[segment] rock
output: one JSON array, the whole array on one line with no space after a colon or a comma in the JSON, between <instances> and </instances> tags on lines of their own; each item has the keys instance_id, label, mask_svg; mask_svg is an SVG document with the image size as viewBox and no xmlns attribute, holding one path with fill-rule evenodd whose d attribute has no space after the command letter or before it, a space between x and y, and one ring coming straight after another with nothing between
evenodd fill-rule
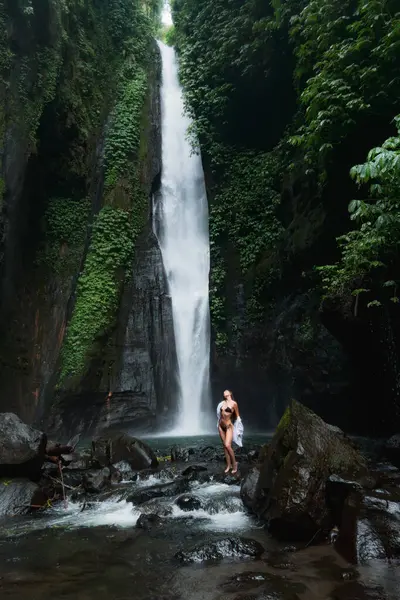
<instances>
[{"instance_id":1,"label":"rock","mask_svg":"<svg viewBox=\"0 0 400 600\"><path fill-rule=\"evenodd\" d=\"M392 560L400 557L400 490L387 491L383 498L380 489L364 495L360 492L355 491L348 495L345 501L337 540L335 544L336 550L349 562L362 564L377 559Z\"/></svg>"},{"instance_id":2,"label":"rock","mask_svg":"<svg viewBox=\"0 0 400 600\"><path fill-rule=\"evenodd\" d=\"M256 462L259 456L259 450L250 450L247 454L247 458L248 462Z\"/></svg>"},{"instance_id":3,"label":"rock","mask_svg":"<svg viewBox=\"0 0 400 600\"><path fill-rule=\"evenodd\" d=\"M186 511L192 511L201 509L202 505L201 501L197 497L189 495L181 495L176 499L175 503L181 510Z\"/></svg>"},{"instance_id":4,"label":"rock","mask_svg":"<svg viewBox=\"0 0 400 600\"><path fill-rule=\"evenodd\" d=\"M189 459L189 450L186 448L178 446L174 446L171 450L171 461L174 462L187 462Z\"/></svg>"},{"instance_id":5,"label":"rock","mask_svg":"<svg viewBox=\"0 0 400 600\"><path fill-rule=\"evenodd\" d=\"M45 434L25 424L14 413L0 413L0 476L11 477L25 476L34 479L40 476L40 471L44 461L47 438Z\"/></svg>"},{"instance_id":6,"label":"rock","mask_svg":"<svg viewBox=\"0 0 400 600\"><path fill-rule=\"evenodd\" d=\"M180 551L174 556L184 563L203 562L213 560L220 560L224 558L230 558L234 557L238 558L253 557L257 557L264 553L264 547L258 542L254 540L246 538L234 538L232 537L204 544L197 547L189 551Z\"/></svg>"},{"instance_id":7,"label":"rock","mask_svg":"<svg viewBox=\"0 0 400 600\"><path fill-rule=\"evenodd\" d=\"M191 465L185 469L182 473L182 476L190 478L190 479L194 480L198 477L196 476L200 473L203 473L207 471L207 467L200 465Z\"/></svg>"},{"instance_id":8,"label":"rock","mask_svg":"<svg viewBox=\"0 0 400 600\"><path fill-rule=\"evenodd\" d=\"M141 529L148 530L158 527L162 524L162 520L159 515L155 514L141 514L138 519L136 523L136 527Z\"/></svg>"},{"instance_id":9,"label":"rock","mask_svg":"<svg viewBox=\"0 0 400 600\"><path fill-rule=\"evenodd\" d=\"M132 469L138 471L149 468L156 468L159 464L156 456L150 447L144 442L125 433L116 431L93 440L92 445L92 459L98 461L99 465L108 467L117 462L124 461L128 463Z\"/></svg>"},{"instance_id":10,"label":"rock","mask_svg":"<svg viewBox=\"0 0 400 600\"><path fill-rule=\"evenodd\" d=\"M258 482L260 474L260 469L257 467L253 467L248 473L242 482L241 487L240 495L244 505L251 510L253 510L256 496Z\"/></svg>"},{"instance_id":11,"label":"rock","mask_svg":"<svg viewBox=\"0 0 400 600\"><path fill-rule=\"evenodd\" d=\"M280 577L271 573L255 571L246 571L248 572L239 573L231 577L223 583L220 587L225 593L247 592L245 596L236 596L234 600L300 600L298 595L303 593L307 590L305 585L288 581L284 577Z\"/></svg>"},{"instance_id":12,"label":"rock","mask_svg":"<svg viewBox=\"0 0 400 600\"><path fill-rule=\"evenodd\" d=\"M201 459L202 460L208 462L218 462L224 460L224 456L222 447L222 445L220 450L218 450L214 447L212 446L209 446L202 448L200 453Z\"/></svg>"},{"instance_id":13,"label":"rock","mask_svg":"<svg viewBox=\"0 0 400 600\"><path fill-rule=\"evenodd\" d=\"M176 496L189 490L189 481L185 478L177 478L176 480L170 483L162 484L139 490L127 497L127 502L131 502L135 504L140 504L156 498Z\"/></svg>"},{"instance_id":14,"label":"rock","mask_svg":"<svg viewBox=\"0 0 400 600\"><path fill-rule=\"evenodd\" d=\"M326 534L332 528L332 515L326 503L326 480L333 474L354 480L368 473L366 462L350 440L339 430L327 424L319 417L301 404L293 400L285 412L269 445L266 458L261 466L254 505L254 510L259 517L267 522L269 531L275 536L284 540L318 541L318 537Z\"/></svg>"},{"instance_id":15,"label":"rock","mask_svg":"<svg viewBox=\"0 0 400 600\"><path fill-rule=\"evenodd\" d=\"M359 582L353 581L336 588L330 596L331 600L392 600L393 596L388 596L382 588L378 587L369 587Z\"/></svg>"},{"instance_id":16,"label":"rock","mask_svg":"<svg viewBox=\"0 0 400 600\"><path fill-rule=\"evenodd\" d=\"M36 508L42 506L46 503L47 499L37 484L27 479L15 479L10 481L5 479L0 479L0 516L11 516L25 514L29 512L33 507Z\"/></svg>"},{"instance_id":17,"label":"rock","mask_svg":"<svg viewBox=\"0 0 400 600\"><path fill-rule=\"evenodd\" d=\"M386 442L384 446L384 451L386 456L396 467L400 468L400 434L396 434L389 438Z\"/></svg>"},{"instance_id":18,"label":"rock","mask_svg":"<svg viewBox=\"0 0 400 600\"><path fill-rule=\"evenodd\" d=\"M135 481L137 478L137 473L133 471L129 463L125 461L121 461L112 465L112 474L113 480L117 482L124 481Z\"/></svg>"},{"instance_id":19,"label":"rock","mask_svg":"<svg viewBox=\"0 0 400 600\"><path fill-rule=\"evenodd\" d=\"M337 475L330 475L327 480L326 485L326 502L331 512L333 525L340 526L344 505L347 498L350 494L355 493L363 494L363 487L359 482L345 479L342 478Z\"/></svg>"},{"instance_id":20,"label":"rock","mask_svg":"<svg viewBox=\"0 0 400 600\"><path fill-rule=\"evenodd\" d=\"M110 485L111 472L109 468L105 467L104 469L98 470L92 469L84 473L82 479L82 484L86 492L91 493L98 493L106 487Z\"/></svg>"},{"instance_id":21,"label":"rock","mask_svg":"<svg viewBox=\"0 0 400 600\"><path fill-rule=\"evenodd\" d=\"M140 511L144 514L156 514L161 517L166 517L171 515L173 511L173 507L169 504L164 503L160 498L155 498L140 505Z\"/></svg>"}]
</instances>

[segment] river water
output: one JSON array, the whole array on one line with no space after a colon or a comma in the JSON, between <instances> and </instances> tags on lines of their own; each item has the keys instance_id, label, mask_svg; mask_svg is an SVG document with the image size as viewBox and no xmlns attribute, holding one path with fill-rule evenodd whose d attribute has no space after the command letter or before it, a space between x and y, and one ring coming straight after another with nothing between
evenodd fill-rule
<instances>
[{"instance_id":1,"label":"river water","mask_svg":"<svg viewBox=\"0 0 400 600\"><path fill-rule=\"evenodd\" d=\"M300 548L287 547L274 541L257 521L245 511L240 498L239 481L229 485L221 480L222 462L206 465L215 475L207 481L191 483L190 492L202 505L186 512L177 506L174 497L157 498L155 511L162 517L160 523L149 530L137 528L136 524L144 506L125 501L128 493L138 493L160 483L173 481L186 465L164 463L154 474L147 474L137 481L115 485L111 492L82 509L82 503L69 501L66 508L62 504L36 516L8 518L1 523L0 540L0 597L27 600L253 600L398 600L400 596L400 576L398 564L379 561L356 569L345 563L328 543L318 547ZM205 563L184 564L175 555L205 544L218 544L232 538L249 538L262 544L265 552L257 559L231 556ZM166 456L175 440L160 438L149 442L162 456ZM215 437L190 439L191 445L214 447L218 441Z\"/></svg>"}]
</instances>

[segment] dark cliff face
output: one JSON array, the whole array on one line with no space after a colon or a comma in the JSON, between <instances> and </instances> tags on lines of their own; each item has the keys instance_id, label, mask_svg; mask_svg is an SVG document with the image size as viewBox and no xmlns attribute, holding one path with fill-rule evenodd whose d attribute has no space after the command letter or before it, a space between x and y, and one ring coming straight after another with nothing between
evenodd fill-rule
<instances>
[{"instance_id":1,"label":"dark cliff face","mask_svg":"<svg viewBox=\"0 0 400 600\"><path fill-rule=\"evenodd\" d=\"M362 233L357 252L343 235L360 233L367 219L364 214L350 221L348 207L352 199L368 201L368 185L359 189L349 172L354 165L363 165L368 176L360 179L364 183L376 179L365 160L370 150L395 134L393 120L400 110L399 93L392 93L398 59L383 42L398 25L391 8L353 2L334 4L328 0L317 3L295 0L286 2L203 0L201 8L189 0L177 0L173 5L176 44L180 55L180 73L201 142L210 208L211 265L210 300L213 331L212 374L215 402L225 388L232 389L241 405L244 419L258 428L274 427L290 397L299 399L328 421L353 432L383 434L399 430L400 332L397 297L378 302L374 280L378 257L391 267L380 271L389 286L396 287L398 272L397 240L390 249L394 256L378 255L375 244L382 231L367 239ZM341 249L350 247L347 275L358 268L359 282L346 280ZM336 302L327 303L323 296L337 295ZM327 272L336 283L329 289ZM379 193L371 191L371 206ZM372 23L381 21L382 29L375 29ZM367 215L376 223L373 209Z\"/></svg>"},{"instance_id":2,"label":"dark cliff face","mask_svg":"<svg viewBox=\"0 0 400 600\"><path fill-rule=\"evenodd\" d=\"M158 244L152 232L152 196L159 187L161 165L160 82L160 62L151 24L139 2L125 2L123 12L91 0L83 6L79 1L66 9L64 3L43 1L27 11L22 5L0 8L0 20L6 31L0 42L10 64L0 64L4 78L0 83L0 146L1 245L0 262L0 411L15 411L25 422L36 422L61 434L99 430L103 426L132 423L138 428L153 425L157 413L167 419L174 388L175 363L171 308ZM110 290L104 296L98 295L96 272L89 272L91 289L82 285L82 274L89 273L88 261L93 260L93 240L99 221L102 228L109 268L101 271L101 260L94 264ZM71 322L86 301L84 328L95 310L103 320L101 328L89 323L93 333L86 343L83 364L76 361L87 330L65 348ZM106 235L110 240L110 249L126 243L122 255L130 260L108 256ZM115 222L124 224L124 232L111 225ZM113 394L110 401L105 401L110 390Z\"/></svg>"},{"instance_id":3,"label":"dark cliff face","mask_svg":"<svg viewBox=\"0 0 400 600\"><path fill-rule=\"evenodd\" d=\"M176 363L171 302L167 292L167 284L158 243L152 231L152 197L157 191L160 181L161 159L160 80L159 63L152 71L145 119L146 126L141 134L146 141L147 152L142 167L142 177L148 193L148 208L145 226L135 245L133 262L130 275L123 291L119 309L115 317L115 327L101 341L95 357L90 361L85 375L72 389L56 391L56 399L52 404L47 426L49 430L67 436L77 432L91 433L98 432L104 427L125 426L140 431L147 431L154 428L160 419L168 420L175 388ZM113 393L111 398L107 398L109 392Z\"/></svg>"}]
</instances>

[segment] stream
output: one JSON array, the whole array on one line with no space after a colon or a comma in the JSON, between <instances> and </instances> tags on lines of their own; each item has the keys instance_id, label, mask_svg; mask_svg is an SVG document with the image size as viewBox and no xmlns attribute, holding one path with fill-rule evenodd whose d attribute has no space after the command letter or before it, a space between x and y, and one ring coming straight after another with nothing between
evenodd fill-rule
<instances>
[{"instance_id":1,"label":"stream","mask_svg":"<svg viewBox=\"0 0 400 600\"><path fill-rule=\"evenodd\" d=\"M342 560L329 543L305 548L284 545L273 540L258 521L246 511L240 498L240 481L223 475L223 462L217 461L200 463L196 454L196 462L172 463L166 461L155 471L141 474L137 480L114 484L111 490L96 496L83 508L82 501L67 500L67 507L61 504L35 515L3 519L0 533L0 597L22 600L76 599L83 600L382 600L398 600L400 596L400 564L378 561L356 568ZM145 440L162 456L166 457L177 442L184 447L213 449L220 453L217 437L185 439L162 438ZM178 483L181 473L192 466L187 496L188 504L182 508L175 502L180 493L151 499L151 491L161 483ZM243 474L247 467L244 455L238 462ZM254 444L266 441L264 436L253 440ZM150 500L143 503L143 494L149 496Z\"/></svg>"}]
</instances>

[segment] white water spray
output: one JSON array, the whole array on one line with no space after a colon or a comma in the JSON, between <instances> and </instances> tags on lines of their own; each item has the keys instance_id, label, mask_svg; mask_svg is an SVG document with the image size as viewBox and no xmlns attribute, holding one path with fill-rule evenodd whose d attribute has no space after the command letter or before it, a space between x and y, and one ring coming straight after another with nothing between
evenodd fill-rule
<instances>
[{"instance_id":1,"label":"white water spray","mask_svg":"<svg viewBox=\"0 0 400 600\"><path fill-rule=\"evenodd\" d=\"M173 435L195 435L203 433L207 428L206 420L210 406L210 376L209 372L210 350L209 283L209 246L208 207L200 153L194 153L186 134L191 121L184 113L182 90L179 84L177 63L174 49L159 42L162 60L162 85L161 89L162 115L162 169L161 188L154 206L154 229L158 238L171 297L178 369L179 398L176 422Z\"/></svg>"}]
</instances>

